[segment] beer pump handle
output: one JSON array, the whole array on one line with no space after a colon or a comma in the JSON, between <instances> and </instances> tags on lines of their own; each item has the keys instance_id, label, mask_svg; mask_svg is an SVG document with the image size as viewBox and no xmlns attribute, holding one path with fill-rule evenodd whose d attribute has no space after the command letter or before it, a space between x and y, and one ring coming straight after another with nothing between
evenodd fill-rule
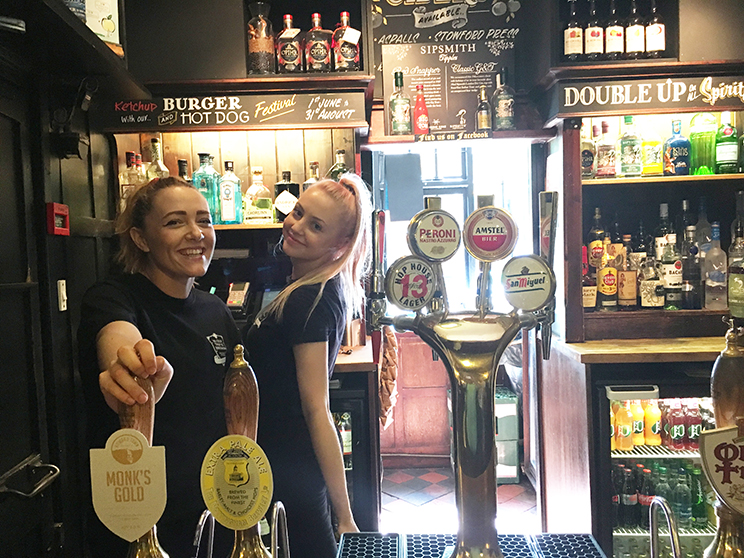
<instances>
[{"instance_id":1,"label":"beer pump handle","mask_svg":"<svg viewBox=\"0 0 744 558\"><path fill-rule=\"evenodd\" d=\"M151 447L153 442L154 416L155 400L153 383L150 378L143 379L137 376L133 376L135 381L146 393L148 397L147 401L143 404L137 403L130 405L120 403L118 412L121 428L135 429L144 435Z\"/></svg>"},{"instance_id":2,"label":"beer pump handle","mask_svg":"<svg viewBox=\"0 0 744 558\"><path fill-rule=\"evenodd\" d=\"M491 309L491 281L490 272L491 262L484 261L480 261L480 274L478 280L476 306L480 317L485 316ZM478 209L485 207L493 206L494 202L494 196L492 195L479 195L477 198Z\"/></svg>"},{"instance_id":3,"label":"beer pump handle","mask_svg":"<svg viewBox=\"0 0 744 558\"><path fill-rule=\"evenodd\" d=\"M555 240L557 223L558 201L558 192L544 191L539 193L540 247L540 256L544 258L552 270L554 262ZM543 359L549 359L552 339L552 325L555 319L555 297L542 312L540 318L540 330L541 334Z\"/></svg>"},{"instance_id":4,"label":"beer pump handle","mask_svg":"<svg viewBox=\"0 0 744 558\"><path fill-rule=\"evenodd\" d=\"M386 302L385 298L383 266L385 243L385 212L381 210L374 210L372 218L372 244L373 248L372 259L372 272L368 297L368 310L367 314L372 341L373 355L374 362L378 364L382 339L381 325L380 321L386 312Z\"/></svg>"},{"instance_id":5,"label":"beer pump handle","mask_svg":"<svg viewBox=\"0 0 744 558\"><path fill-rule=\"evenodd\" d=\"M259 401L258 384L254 373L244 358L244 346L237 344L234 349L234 358L224 382L223 394L228 434L236 434L245 436L255 440L257 435Z\"/></svg>"}]
</instances>

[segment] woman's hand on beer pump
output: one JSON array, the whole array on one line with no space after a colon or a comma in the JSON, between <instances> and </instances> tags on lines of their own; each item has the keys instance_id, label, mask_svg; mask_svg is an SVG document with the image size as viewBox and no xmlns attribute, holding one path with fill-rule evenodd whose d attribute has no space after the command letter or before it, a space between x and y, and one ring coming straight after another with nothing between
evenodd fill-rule
<instances>
[{"instance_id":1,"label":"woman's hand on beer pump","mask_svg":"<svg viewBox=\"0 0 744 558\"><path fill-rule=\"evenodd\" d=\"M120 402L130 405L137 403L144 404L147 400L147 395L134 379L133 375L145 379L150 378L153 383L155 402L159 401L166 389L173 375L173 368L165 358L156 354L153 343L143 338L135 325L122 320L110 323L100 330L97 338L98 358L102 371L99 376L99 384L103 395L109 407L118 412Z\"/></svg>"}]
</instances>

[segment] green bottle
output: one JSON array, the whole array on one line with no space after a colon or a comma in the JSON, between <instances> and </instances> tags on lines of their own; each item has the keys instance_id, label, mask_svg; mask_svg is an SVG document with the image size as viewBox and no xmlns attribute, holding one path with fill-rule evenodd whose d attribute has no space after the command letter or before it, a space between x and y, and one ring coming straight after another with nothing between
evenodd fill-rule
<instances>
[{"instance_id":1,"label":"green bottle","mask_svg":"<svg viewBox=\"0 0 744 558\"><path fill-rule=\"evenodd\" d=\"M620 152L620 175L629 177L640 176L642 172L642 142L636 130L633 117L627 114L624 118L624 134L619 138Z\"/></svg>"},{"instance_id":2,"label":"green bottle","mask_svg":"<svg viewBox=\"0 0 744 558\"><path fill-rule=\"evenodd\" d=\"M731 114L728 110L721 113L721 124L718 129L716 136L715 149L715 170L716 174L738 173L738 165L739 149L737 131L735 127L731 125Z\"/></svg>"}]
</instances>

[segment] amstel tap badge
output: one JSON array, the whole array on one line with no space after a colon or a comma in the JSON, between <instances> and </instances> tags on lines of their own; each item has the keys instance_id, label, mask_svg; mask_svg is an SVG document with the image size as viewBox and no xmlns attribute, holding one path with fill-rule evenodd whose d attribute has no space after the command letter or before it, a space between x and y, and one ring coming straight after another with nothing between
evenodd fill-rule
<instances>
[{"instance_id":1,"label":"amstel tap badge","mask_svg":"<svg viewBox=\"0 0 744 558\"><path fill-rule=\"evenodd\" d=\"M701 432L699 441L701 458L706 475L712 487L721 501L738 513L744 514L744 419L738 418L738 425Z\"/></svg>"}]
</instances>

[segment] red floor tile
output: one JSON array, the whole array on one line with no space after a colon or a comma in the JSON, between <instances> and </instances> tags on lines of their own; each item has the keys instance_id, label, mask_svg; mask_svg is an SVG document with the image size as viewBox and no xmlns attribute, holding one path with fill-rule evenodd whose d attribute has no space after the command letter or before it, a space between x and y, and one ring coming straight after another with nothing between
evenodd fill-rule
<instances>
[{"instance_id":1,"label":"red floor tile","mask_svg":"<svg viewBox=\"0 0 744 558\"><path fill-rule=\"evenodd\" d=\"M395 471L389 475L385 475L385 479L398 484L406 482L413 479L414 477L408 474L401 471Z\"/></svg>"},{"instance_id":2,"label":"red floor tile","mask_svg":"<svg viewBox=\"0 0 744 558\"><path fill-rule=\"evenodd\" d=\"M437 497L452 492L452 490L441 486L436 484L433 484L420 491Z\"/></svg>"},{"instance_id":3,"label":"red floor tile","mask_svg":"<svg viewBox=\"0 0 744 558\"><path fill-rule=\"evenodd\" d=\"M433 471L426 474L419 476L420 479L433 483L438 483L449 478L446 476Z\"/></svg>"},{"instance_id":4,"label":"red floor tile","mask_svg":"<svg viewBox=\"0 0 744 558\"><path fill-rule=\"evenodd\" d=\"M525 488L519 484L506 484L498 486L497 490L498 502L501 503L509 500L521 494L525 491Z\"/></svg>"}]
</instances>

